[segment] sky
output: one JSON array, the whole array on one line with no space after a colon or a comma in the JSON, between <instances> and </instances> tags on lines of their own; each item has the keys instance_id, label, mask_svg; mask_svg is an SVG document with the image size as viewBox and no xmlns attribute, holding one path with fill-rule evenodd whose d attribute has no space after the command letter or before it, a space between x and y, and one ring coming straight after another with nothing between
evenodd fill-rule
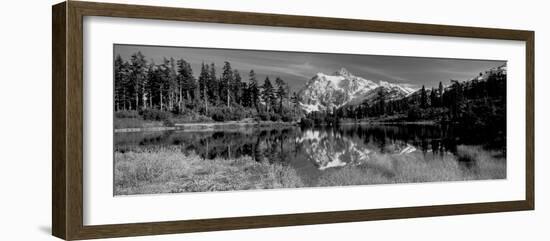
<instances>
[{"instance_id":1,"label":"sky","mask_svg":"<svg viewBox=\"0 0 550 241\"><path fill-rule=\"evenodd\" d=\"M440 81L447 85L452 80L468 80L486 70L505 64L504 60L479 60L413 57L345 54L325 53L291 52L256 50L175 47L131 45L114 45L114 56L120 55L124 60L129 60L131 55L140 51L145 55L147 61L153 61L158 64L162 63L163 57L178 59L182 58L191 64L194 76L198 77L202 63L215 63L217 75L221 75L221 68L225 61L231 62L231 68L239 70L244 82L248 80L248 74L252 68L255 72L258 82L262 84L267 75L273 82L276 77L282 78L290 87L292 91L297 91L305 85L307 81L320 72L327 74L331 74L342 68L346 69L354 75L377 82L382 81L393 83L405 84L413 88L419 88L423 85L427 88L436 87Z\"/></svg>"}]
</instances>

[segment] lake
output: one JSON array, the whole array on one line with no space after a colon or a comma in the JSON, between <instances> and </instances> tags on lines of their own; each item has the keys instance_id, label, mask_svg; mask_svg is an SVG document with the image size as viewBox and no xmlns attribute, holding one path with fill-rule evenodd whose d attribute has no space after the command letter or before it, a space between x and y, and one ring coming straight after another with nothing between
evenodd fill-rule
<instances>
[{"instance_id":1,"label":"lake","mask_svg":"<svg viewBox=\"0 0 550 241\"><path fill-rule=\"evenodd\" d=\"M293 169L306 187L350 185L471 180L506 179L506 154L503 145L495 147L494 138L489 138L480 133L466 135L461 131L448 126L430 125L398 125L342 124L336 127L321 127L303 128L292 126L273 128L246 128L218 131L175 131L151 132L115 133L115 152L144 151L154 152L166 147L176 148L186 155L198 155L206 161L217 159L231 159L249 156L251 161L283 165Z\"/></svg>"}]
</instances>

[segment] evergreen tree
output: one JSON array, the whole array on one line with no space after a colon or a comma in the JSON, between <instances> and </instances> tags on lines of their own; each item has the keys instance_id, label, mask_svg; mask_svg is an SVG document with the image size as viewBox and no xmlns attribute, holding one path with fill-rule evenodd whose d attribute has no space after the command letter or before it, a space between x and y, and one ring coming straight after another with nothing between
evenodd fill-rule
<instances>
[{"instance_id":1,"label":"evergreen tree","mask_svg":"<svg viewBox=\"0 0 550 241\"><path fill-rule=\"evenodd\" d=\"M211 62L210 69L208 85L208 99L213 103L217 103L215 102L219 99L217 98L218 92L218 86L216 74L215 64Z\"/></svg>"},{"instance_id":2,"label":"evergreen tree","mask_svg":"<svg viewBox=\"0 0 550 241\"><path fill-rule=\"evenodd\" d=\"M161 107L161 103L163 91L164 84L163 81L163 77L164 73L163 66L162 64L158 65L153 64L150 66L151 72L151 73L148 78L150 82L148 85L149 90L151 91L151 95L152 103L150 106L153 107L158 106L159 110Z\"/></svg>"},{"instance_id":3,"label":"evergreen tree","mask_svg":"<svg viewBox=\"0 0 550 241\"><path fill-rule=\"evenodd\" d=\"M127 90L128 84L128 63L124 61L120 55L117 55L114 62L115 68L114 72L116 73L114 77L115 81L115 91L114 89L115 101L114 105L115 110L126 110L126 105L128 100L127 98L128 88Z\"/></svg>"},{"instance_id":4,"label":"evergreen tree","mask_svg":"<svg viewBox=\"0 0 550 241\"><path fill-rule=\"evenodd\" d=\"M190 63L182 59L177 61L178 86L178 103L183 105L183 100L187 100L187 103L191 103L195 100L197 85ZM185 106L177 106L181 109Z\"/></svg>"},{"instance_id":5,"label":"evergreen tree","mask_svg":"<svg viewBox=\"0 0 550 241\"><path fill-rule=\"evenodd\" d=\"M266 111L268 112L272 111L274 105L275 99L275 97L273 87L269 78L267 76L262 87L262 99L264 102L266 106Z\"/></svg>"},{"instance_id":6,"label":"evergreen tree","mask_svg":"<svg viewBox=\"0 0 550 241\"><path fill-rule=\"evenodd\" d=\"M254 70L251 70L249 74L249 83L248 88L250 96L250 101L253 107L254 106L255 107L257 112L259 112L259 108L258 104L260 96L260 92L259 90L258 83Z\"/></svg>"},{"instance_id":7,"label":"evergreen tree","mask_svg":"<svg viewBox=\"0 0 550 241\"><path fill-rule=\"evenodd\" d=\"M178 59L180 60L177 60L177 78L176 76L177 82L177 95L178 111L182 111L185 107L184 99L184 93L186 93L187 83L187 75L188 75L186 67L186 61L182 59Z\"/></svg>"},{"instance_id":8,"label":"evergreen tree","mask_svg":"<svg viewBox=\"0 0 550 241\"><path fill-rule=\"evenodd\" d=\"M180 109L184 108L184 100L191 102L195 99L195 90L197 86L192 70L190 63L189 63L182 59L177 61L178 71L179 95L179 107Z\"/></svg>"},{"instance_id":9,"label":"evergreen tree","mask_svg":"<svg viewBox=\"0 0 550 241\"><path fill-rule=\"evenodd\" d=\"M131 86L130 91L134 98L134 109L139 111L139 102L141 96L143 100L144 92L143 90L146 78L146 64L145 56L141 52L137 52L131 56L130 67L129 65L130 73L130 84Z\"/></svg>"},{"instance_id":10,"label":"evergreen tree","mask_svg":"<svg viewBox=\"0 0 550 241\"><path fill-rule=\"evenodd\" d=\"M452 118L456 120L456 119L460 118L460 116L462 113L462 107L463 91L462 86L460 82L456 80L451 80L452 84L451 85L451 90L450 94L451 100L451 108L450 106Z\"/></svg>"},{"instance_id":11,"label":"evergreen tree","mask_svg":"<svg viewBox=\"0 0 550 241\"><path fill-rule=\"evenodd\" d=\"M299 110L300 106L299 98L296 92L293 92L292 95L291 99L293 106L293 112L294 114Z\"/></svg>"},{"instance_id":12,"label":"evergreen tree","mask_svg":"<svg viewBox=\"0 0 550 241\"><path fill-rule=\"evenodd\" d=\"M168 108L171 112L174 108L176 101L175 99L177 95L178 87L178 71L176 66L176 62L172 56L169 60L169 65L168 90L167 95L168 101Z\"/></svg>"},{"instance_id":13,"label":"evergreen tree","mask_svg":"<svg viewBox=\"0 0 550 241\"><path fill-rule=\"evenodd\" d=\"M242 79L238 70L236 68L233 72L233 82L230 87L230 89L233 95L232 95L234 102L235 102L240 105L242 104L243 86Z\"/></svg>"},{"instance_id":14,"label":"evergreen tree","mask_svg":"<svg viewBox=\"0 0 550 241\"><path fill-rule=\"evenodd\" d=\"M358 110L358 114L359 118L365 118L369 116L368 113L368 109L369 111L370 106L367 100L366 100L359 106ZM379 101L384 101L382 100L381 100Z\"/></svg>"},{"instance_id":15,"label":"evergreen tree","mask_svg":"<svg viewBox=\"0 0 550 241\"><path fill-rule=\"evenodd\" d=\"M279 101L279 105L278 109L279 113L282 113L283 111L283 102L286 97L287 99L288 93L288 87L285 82L281 78L277 77L275 81L277 88L276 94Z\"/></svg>"},{"instance_id":16,"label":"evergreen tree","mask_svg":"<svg viewBox=\"0 0 550 241\"><path fill-rule=\"evenodd\" d=\"M173 73L171 68L170 66L171 64L169 60L165 58L163 58L163 63L159 66L158 71L158 75L157 82L159 95L160 109L161 110L169 109L170 105L166 108L165 109L166 104L165 103L168 98L169 94L171 77Z\"/></svg>"},{"instance_id":17,"label":"evergreen tree","mask_svg":"<svg viewBox=\"0 0 550 241\"><path fill-rule=\"evenodd\" d=\"M427 96L426 91L424 85L423 85L421 90L421 94L420 107L423 108L427 108Z\"/></svg>"},{"instance_id":18,"label":"evergreen tree","mask_svg":"<svg viewBox=\"0 0 550 241\"><path fill-rule=\"evenodd\" d=\"M224 97L226 104L229 108L231 99L230 96L232 95L231 93L231 86L234 82L233 77L233 71L232 71L230 63L226 60L224 63L222 76L220 82L220 89L219 94L220 92L220 97Z\"/></svg>"},{"instance_id":19,"label":"evergreen tree","mask_svg":"<svg viewBox=\"0 0 550 241\"><path fill-rule=\"evenodd\" d=\"M186 67L188 75L188 77L187 84L188 84L187 88L189 96L191 101L194 101L197 97L198 99L197 89L198 89L196 77L195 79L192 68L190 63L188 62L187 61Z\"/></svg>"},{"instance_id":20,"label":"evergreen tree","mask_svg":"<svg viewBox=\"0 0 550 241\"><path fill-rule=\"evenodd\" d=\"M381 115L385 114L386 108L385 98L387 94L385 89L383 88L382 88L378 91L376 101L378 105L378 107L377 105L378 110L375 110L375 115Z\"/></svg>"},{"instance_id":21,"label":"evergreen tree","mask_svg":"<svg viewBox=\"0 0 550 241\"><path fill-rule=\"evenodd\" d=\"M210 79L209 74L209 66L204 64L204 61L201 65L201 71L199 77L199 95L200 97L203 101L205 108L205 114L209 113L208 112L208 101L209 103L208 94L208 83Z\"/></svg>"},{"instance_id":22,"label":"evergreen tree","mask_svg":"<svg viewBox=\"0 0 550 241\"><path fill-rule=\"evenodd\" d=\"M241 85L241 98L240 96L241 105L244 107L254 107L251 101L252 101L251 94L249 87L246 82L242 82Z\"/></svg>"},{"instance_id":23,"label":"evergreen tree","mask_svg":"<svg viewBox=\"0 0 550 241\"><path fill-rule=\"evenodd\" d=\"M430 95L430 106L434 108L437 107L437 99L436 92L435 88L432 88Z\"/></svg>"},{"instance_id":24,"label":"evergreen tree","mask_svg":"<svg viewBox=\"0 0 550 241\"><path fill-rule=\"evenodd\" d=\"M148 64L147 79L147 83L146 88L148 104L148 108L154 108L155 103L153 99L156 94L155 92L157 89L156 85L157 83L157 78L158 72L157 67L154 62L155 61L151 60L149 66Z\"/></svg>"},{"instance_id":25,"label":"evergreen tree","mask_svg":"<svg viewBox=\"0 0 550 241\"><path fill-rule=\"evenodd\" d=\"M189 100L188 91L189 85L188 81L189 79L189 75L187 67L187 63L184 59L179 59L177 62L177 74L178 92L178 106L179 110L181 110L186 107L185 106L184 100Z\"/></svg>"}]
</instances>

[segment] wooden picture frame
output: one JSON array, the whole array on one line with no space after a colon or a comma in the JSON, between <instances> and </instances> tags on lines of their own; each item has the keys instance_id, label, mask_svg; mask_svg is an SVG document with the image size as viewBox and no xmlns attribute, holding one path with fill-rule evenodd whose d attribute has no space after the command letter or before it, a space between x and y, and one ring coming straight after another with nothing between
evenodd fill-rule
<instances>
[{"instance_id":1,"label":"wooden picture frame","mask_svg":"<svg viewBox=\"0 0 550 241\"><path fill-rule=\"evenodd\" d=\"M68 240L72 240L195 232L333 223L454 215L529 210L534 210L534 31L451 26L332 18L205 10L146 6L70 1L57 4L52 7L52 79L53 85L52 144L52 232L54 236ZM482 203L409 207L292 214L159 222L88 226L83 224L83 63L83 16L99 16L218 23L358 31L459 37L489 39L525 41L526 45L525 57L526 63L526 114L525 199L509 201Z\"/></svg>"}]
</instances>

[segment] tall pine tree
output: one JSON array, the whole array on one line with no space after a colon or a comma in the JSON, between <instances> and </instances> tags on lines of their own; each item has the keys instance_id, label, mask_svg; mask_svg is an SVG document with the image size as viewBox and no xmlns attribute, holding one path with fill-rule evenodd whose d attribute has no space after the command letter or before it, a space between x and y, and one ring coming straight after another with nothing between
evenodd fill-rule
<instances>
[{"instance_id":1,"label":"tall pine tree","mask_svg":"<svg viewBox=\"0 0 550 241\"><path fill-rule=\"evenodd\" d=\"M259 112L259 108L258 101L259 103L260 93L258 83L254 70L251 70L249 74L249 84L248 88L250 96L250 101L253 107L254 106L255 107L257 112Z\"/></svg>"},{"instance_id":2,"label":"tall pine tree","mask_svg":"<svg viewBox=\"0 0 550 241\"><path fill-rule=\"evenodd\" d=\"M130 86L131 84L130 90L133 95L134 99L134 109L139 111L139 105L140 97L144 100L144 92L143 90L146 78L146 64L145 56L141 52L137 52L131 56L130 67L129 65L130 71Z\"/></svg>"},{"instance_id":3,"label":"tall pine tree","mask_svg":"<svg viewBox=\"0 0 550 241\"><path fill-rule=\"evenodd\" d=\"M204 61L201 65L201 71L199 77L199 95L201 99L203 102L205 109L205 113L207 116L208 112L208 106L209 102L208 93L208 83L210 79L209 74L209 66L204 64Z\"/></svg>"},{"instance_id":4,"label":"tall pine tree","mask_svg":"<svg viewBox=\"0 0 550 241\"><path fill-rule=\"evenodd\" d=\"M212 62L209 69L210 73L209 72L208 91L208 97L211 102L215 104L218 99L217 97L218 95L218 83L217 79L216 74L215 64Z\"/></svg>"},{"instance_id":5,"label":"tall pine tree","mask_svg":"<svg viewBox=\"0 0 550 241\"><path fill-rule=\"evenodd\" d=\"M233 72L233 82L230 86L231 91L234 102L240 105L241 105L242 101L243 87L242 83L242 79L238 70L236 68Z\"/></svg>"},{"instance_id":6,"label":"tall pine tree","mask_svg":"<svg viewBox=\"0 0 550 241\"><path fill-rule=\"evenodd\" d=\"M264 102L266 106L266 111L268 112L272 111L274 104L275 100L275 96L273 88L273 84L272 86L270 79L267 76L262 87L262 99Z\"/></svg>"},{"instance_id":7,"label":"tall pine tree","mask_svg":"<svg viewBox=\"0 0 550 241\"><path fill-rule=\"evenodd\" d=\"M117 55L114 62L115 68L114 73L115 71L115 77L114 75L115 81L115 101L114 105L115 110L126 110L127 99L128 89L127 90L128 84L128 63L124 61L120 55Z\"/></svg>"},{"instance_id":8,"label":"tall pine tree","mask_svg":"<svg viewBox=\"0 0 550 241\"><path fill-rule=\"evenodd\" d=\"M423 108L427 108L427 95L424 85L423 85L421 90L421 94L420 107Z\"/></svg>"},{"instance_id":9,"label":"tall pine tree","mask_svg":"<svg viewBox=\"0 0 550 241\"><path fill-rule=\"evenodd\" d=\"M224 63L222 75L220 82L220 89L219 94L220 92L220 97L223 97L226 103L226 107L230 107L231 98L231 84L233 84L233 71L232 71L230 63L226 60Z\"/></svg>"},{"instance_id":10,"label":"tall pine tree","mask_svg":"<svg viewBox=\"0 0 550 241\"><path fill-rule=\"evenodd\" d=\"M288 87L284 81L279 77L277 77L275 81L277 88L276 94L279 102L278 111L280 113L284 112L283 111L283 103L284 99L286 99L288 95Z\"/></svg>"},{"instance_id":11,"label":"tall pine tree","mask_svg":"<svg viewBox=\"0 0 550 241\"><path fill-rule=\"evenodd\" d=\"M169 110L174 110L174 108L176 101L175 99L177 95L178 85L178 71L176 66L176 62L172 56L169 60L169 70L170 68L168 83L168 92Z\"/></svg>"}]
</instances>

